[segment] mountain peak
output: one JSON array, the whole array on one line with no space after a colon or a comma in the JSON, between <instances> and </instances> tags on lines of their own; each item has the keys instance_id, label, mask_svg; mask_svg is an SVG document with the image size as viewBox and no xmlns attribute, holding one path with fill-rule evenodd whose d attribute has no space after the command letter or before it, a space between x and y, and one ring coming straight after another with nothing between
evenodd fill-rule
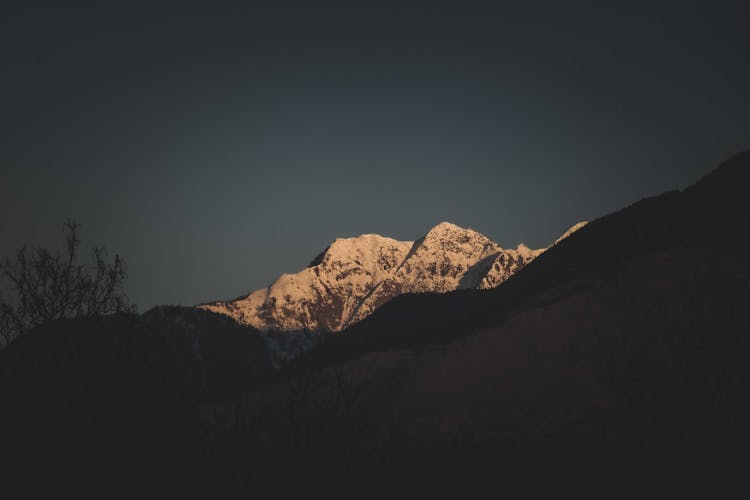
<instances>
[{"instance_id":1,"label":"mountain peak","mask_svg":"<svg viewBox=\"0 0 750 500\"><path fill-rule=\"evenodd\" d=\"M481 234L474 230L469 228L465 228L455 224L447 221L443 221L438 224L429 230L426 236L440 236L464 234L470 233Z\"/></svg>"},{"instance_id":2,"label":"mountain peak","mask_svg":"<svg viewBox=\"0 0 750 500\"><path fill-rule=\"evenodd\" d=\"M523 243L519 243L515 250L521 255L531 255L531 254L536 251L532 249Z\"/></svg>"},{"instance_id":3,"label":"mountain peak","mask_svg":"<svg viewBox=\"0 0 750 500\"><path fill-rule=\"evenodd\" d=\"M376 234L336 239L304 269L294 274L284 274L268 288L258 290L238 300L206 304L199 307L230 316L239 322L263 330L302 330L339 331L366 317L383 304L401 293L446 292L462 288L489 288L499 285L545 250L532 250L522 244L516 249L507 250L477 231L444 221L435 226L422 238L414 242L397 240Z\"/></svg>"},{"instance_id":4,"label":"mountain peak","mask_svg":"<svg viewBox=\"0 0 750 500\"><path fill-rule=\"evenodd\" d=\"M344 253L366 248L371 249L385 245L394 244L401 244L407 242L401 242L392 238L386 237L376 234L364 234L355 237L341 238L336 238L329 246L327 250L329 252Z\"/></svg>"},{"instance_id":5,"label":"mountain peak","mask_svg":"<svg viewBox=\"0 0 750 500\"><path fill-rule=\"evenodd\" d=\"M440 244L459 245L464 245L468 244L474 247L481 247L490 244L497 247L497 245L484 235L470 228L465 228L449 222L442 222L430 229L423 239L423 245L428 246L432 243L439 242Z\"/></svg>"},{"instance_id":6,"label":"mountain peak","mask_svg":"<svg viewBox=\"0 0 750 500\"><path fill-rule=\"evenodd\" d=\"M439 232L451 230L464 230L466 229L448 221L442 221L433 227L428 233L435 232Z\"/></svg>"},{"instance_id":7,"label":"mountain peak","mask_svg":"<svg viewBox=\"0 0 750 500\"><path fill-rule=\"evenodd\" d=\"M369 259L382 248L386 248L403 247L412 244L412 242L403 242L376 234L365 234L354 237L336 238L308 265L308 269L334 260L343 261Z\"/></svg>"},{"instance_id":8,"label":"mountain peak","mask_svg":"<svg viewBox=\"0 0 750 500\"><path fill-rule=\"evenodd\" d=\"M588 224L588 221L581 221L572 226L561 236L556 240L555 241L553 245L558 243L566 238L583 227Z\"/></svg>"}]
</instances>

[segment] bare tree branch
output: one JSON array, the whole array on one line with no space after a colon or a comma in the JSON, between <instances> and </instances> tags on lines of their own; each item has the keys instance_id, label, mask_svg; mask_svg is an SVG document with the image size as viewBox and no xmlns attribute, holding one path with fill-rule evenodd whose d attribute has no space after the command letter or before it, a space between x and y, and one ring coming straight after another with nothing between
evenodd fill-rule
<instances>
[{"instance_id":1,"label":"bare tree branch","mask_svg":"<svg viewBox=\"0 0 750 500\"><path fill-rule=\"evenodd\" d=\"M107 261L108 254L104 247L93 247L92 252L93 263L89 264L78 262L81 241L78 235L79 224L68 218L63 225L65 240L62 254L59 250L54 253L47 248L22 246L17 252L14 260L7 258L0 261L0 283L4 283L8 295L0 295L0 347L7 344L16 337L41 324L58 319L94 316L118 312L131 312L136 309L130 304L122 288L127 275L124 260L117 254L111 263Z\"/></svg>"}]
</instances>

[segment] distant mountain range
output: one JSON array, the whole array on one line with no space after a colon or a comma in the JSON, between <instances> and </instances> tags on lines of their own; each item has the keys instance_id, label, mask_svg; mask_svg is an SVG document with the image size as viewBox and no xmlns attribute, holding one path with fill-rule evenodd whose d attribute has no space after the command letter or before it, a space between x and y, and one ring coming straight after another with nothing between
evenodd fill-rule
<instances>
[{"instance_id":1,"label":"distant mountain range","mask_svg":"<svg viewBox=\"0 0 750 500\"><path fill-rule=\"evenodd\" d=\"M351 238L338 238L305 268L296 274L284 274L270 286L233 301L221 301L198 306L230 317L241 324L262 330L339 332L364 319L379 307L404 293L447 292L462 289L485 289L497 287L547 249L531 249L521 243L515 249L505 249L479 232L442 221L417 241L400 241L375 234L367 234ZM582 221L566 231L555 243L559 242L586 224Z\"/></svg>"},{"instance_id":2,"label":"distant mountain range","mask_svg":"<svg viewBox=\"0 0 750 500\"><path fill-rule=\"evenodd\" d=\"M560 494L553 473L579 482L613 474L606 488L643 482L650 474L669 481L669 489L693 476L709 478L714 470L733 471L745 482L744 455L750 445L750 315L746 314L750 292L750 151L727 160L691 187L648 198L586 224L545 251L506 250L474 231L443 223L412 244L371 235L335 241L309 267L239 301L187 308L157 308L142 315L122 315L53 322L19 337L0 353L0 454L3 485L59 490L88 484L125 486L141 492L154 483L191 493L227 486L249 492L286 486L309 490L316 480L326 492L332 483L351 482L350 494L378 484L393 485L409 482L420 487L448 477L465 487L483 479L500 488L520 479L524 488L542 483ZM269 335L295 339L295 331L263 332L235 320L265 328L348 328L324 336L290 364L275 364Z\"/></svg>"}]
</instances>

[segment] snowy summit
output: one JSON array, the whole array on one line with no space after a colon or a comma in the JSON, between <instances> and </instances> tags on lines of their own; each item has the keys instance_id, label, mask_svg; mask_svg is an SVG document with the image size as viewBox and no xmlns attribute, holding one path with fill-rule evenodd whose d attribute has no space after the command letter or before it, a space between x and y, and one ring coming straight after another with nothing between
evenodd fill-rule
<instances>
[{"instance_id":1,"label":"snowy summit","mask_svg":"<svg viewBox=\"0 0 750 500\"><path fill-rule=\"evenodd\" d=\"M233 301L221 301L197 306L231 317L240 323L264 330L339 331L366 317L383 304L402 293L447 292L459 289L484 289L496 287L542 253L545 249L531 249L522 244L514 249L505 249L479 232L442 221L417 241L400 241L374 234L337 239L306 268L294 274L284 274L270 286ZM586 223L579 223L568 230L556 243Z\"/></svg>"}]
</instances>

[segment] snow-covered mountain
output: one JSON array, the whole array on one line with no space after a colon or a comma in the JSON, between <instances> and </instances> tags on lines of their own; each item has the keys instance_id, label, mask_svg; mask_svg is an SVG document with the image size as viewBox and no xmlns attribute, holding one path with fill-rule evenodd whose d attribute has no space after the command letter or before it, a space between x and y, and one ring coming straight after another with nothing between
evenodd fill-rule
<instances>
[{"instance_id":1,"label":"snow-covered mountain","mask_svg":"<svg viewBox=\"0 0 750 500\"><path fill-rule=\"evenodd\" d=\"M198 307L229 316L242 324L265 330L300 331L339 331L366 317L383 304L402 293L445 292L461 289L486 289L498 286L544 251L544 248L533 250L520 243L516 249L505 249L479 232L443 221L415 242L397 240L373 234L337 239L305 269L295 274L284 274L267 288L255 291L241 299L203 304ZM584 221L570 228L556 243L584 225Z\"/></svg>"}]
</instances>

